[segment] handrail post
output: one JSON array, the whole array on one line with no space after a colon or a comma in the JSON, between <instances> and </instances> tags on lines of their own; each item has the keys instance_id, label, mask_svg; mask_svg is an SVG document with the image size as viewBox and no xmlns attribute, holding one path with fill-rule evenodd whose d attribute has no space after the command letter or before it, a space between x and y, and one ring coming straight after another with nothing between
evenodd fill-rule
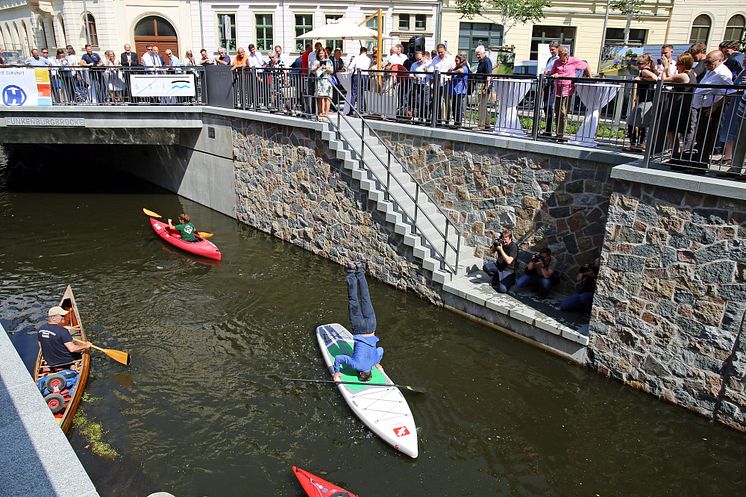
<instances>
[{"instance_id":1,"label":"handrail post","mask_svg":"<svg viewBox=\"0 0 746 497\"><path fill-rule=\"evenodd\" d=\"M391 156L391 151L390 151L387 146L387 173L386 186L385 199L389 201L390 180L391 172L390 174Z\"/></svg>"},{"instance_id":2,"label":"handrail post","mask_svg":"<svg viewBox=\"0 0 746 497\"><path fill-rule=\"evenodd\" d=\"M361 162L362 162L364 158L365 145L364 141L365 123L363 119L361 117L361 154L360 152Z\"/></svg>"},{"instance_id":3,"label":"handrail post","mask_svg":"<svg viewBox=\"0 0 746 497\"><path fill-rule=\"evenodd\" d=\"M416 183L415 200L414 211L413 232L415 235L417 232L417 221L419 205L418 196L419 198L419 190L420 188L418 183Z\"/></svg>"},{"instance_id":4,"label":"handrail post","mask_svg":"<svg viewBox=\"0 0 746 497\"><path fill-rule=\"evenodd\" d=\"M544 74L539 74L537 81L537 88L534 101L534 112L532 130L532 138L534 141L538 140L538 135L540 127L541 111L544 98L544 87L548 83ZM548 122L551 118L549 111L549 101L547 100L546 113ZM550 98L551 94L549 94Z\"/></svg>"},{"instance_id":5,"label":"handrail post","mask_svg":"<svg viewBox=\"0 0 746 497\"><path fill-rule=\"evenodd\" d=\"M446 216L446 222L444 239L444 243L443 260L441 264L441 269L445 269L445 268L447 264L447 259L448 237L448 232L450 224L450 220Z\"/></svg>"},{"instance_id":6,"label":"handrail post","mask_svg":"<svg viewBox=\"0 0 746 497\"><path fill-rule=\"evenodd\" d=\"M461 234L457 232L458 234L457 240L456 255L454 271L454 273L457 273L459 264L460 252L461 238L462 238Z\"/></svg>"},{"instance_id":7,"label":"handrail post","mask_svg":"<svg viewBox=\"0 0 746 497\"><path fill-rule=\"evenodd\" d=\"M440 74L439 70L435 70L433 74L433 79L434 83L433 87L431 105L431 127L435 128L437 124L437 120L441 117L440 114L441 111L440 106L441 95Z\"/></svg>"}]
</instances>

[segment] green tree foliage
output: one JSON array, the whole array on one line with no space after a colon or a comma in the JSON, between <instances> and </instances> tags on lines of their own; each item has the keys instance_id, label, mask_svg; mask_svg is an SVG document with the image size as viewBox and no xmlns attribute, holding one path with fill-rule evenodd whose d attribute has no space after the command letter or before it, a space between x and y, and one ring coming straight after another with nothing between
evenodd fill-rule
<instances>
[{"instance_id":1,"label":"green tree foliage","mask_svg":"<svg viewBox=\"0 0 746 497\"><path fill-rule=\"evenodd\" d=\"M501 19L501 23L504 28L504 32L507 32L512 26L529 22L535 22L544 18L543 9L547 8L551 6L551 0L457 0L457 7L462 16L470 19L476 16L483 16L481 11L488 10L496 10Z\"/></svg>"}]
</instances>

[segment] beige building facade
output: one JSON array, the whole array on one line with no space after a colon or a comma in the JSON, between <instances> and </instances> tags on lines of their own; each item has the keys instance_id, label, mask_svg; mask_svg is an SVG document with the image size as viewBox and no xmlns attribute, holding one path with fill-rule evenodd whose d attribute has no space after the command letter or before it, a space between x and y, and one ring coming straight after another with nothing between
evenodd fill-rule
<instances>
[{"instance_id":1,"label":"beige building facade","mask_svg":"<svg viewBox=\"0 0 746 497\"><path fill-rule=\"evenodd\" d=\"M444 0L439 38L448 45L449 51L468 52L473 60L473 50L478 44L514 46L516 65L529 65L538 58L538 44L556 41L570 46L572 54L587 61L594 72L598 66L602 44L623 44L627 17L612 10L606 15L607 2L602 0L564 0L552 2L552 6L544 11L545 18L535 23L517 24L503 23L498 13L487 9L481 15L472 19L462 18L456 7L456 0ZM700 0L647 0L642 7L642 15L632 19L629 46L673 44L686 44L693 40L705 39L710 49L716 48L723 39L743 39L746 20L746 0L715 0L707 3Z\"/></svg>"}]
</instances>

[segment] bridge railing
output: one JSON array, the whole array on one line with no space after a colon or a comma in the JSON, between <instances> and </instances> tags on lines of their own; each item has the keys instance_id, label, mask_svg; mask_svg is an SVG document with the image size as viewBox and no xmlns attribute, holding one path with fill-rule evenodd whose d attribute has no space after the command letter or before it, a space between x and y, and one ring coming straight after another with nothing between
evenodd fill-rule
<instances>
[{"instance_id":1,"label":"bridge railing","mask_svg":"<svg viewBox=\"0 0 746 497\"><path fill-rule=\"evenodd\" d=\"M40 96L49 96L53 105L72 105L76 106L97 105L207 105L205 69L199 66L163 67L133 67L111 66L89 67L62 65L35 67L6 65L5 68L17 68L44 70L48 71L50 95L46 95L43 85L38 85ZM4 105L13 105L12 100Z\"/></svg>"}]
</instances>

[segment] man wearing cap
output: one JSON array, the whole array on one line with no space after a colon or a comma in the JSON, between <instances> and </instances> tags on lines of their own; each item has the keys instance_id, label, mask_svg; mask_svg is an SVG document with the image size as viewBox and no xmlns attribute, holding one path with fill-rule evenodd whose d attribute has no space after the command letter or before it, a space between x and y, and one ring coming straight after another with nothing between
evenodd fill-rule
<instances>
[{"instance_id":1,"label":"man wearing cap","mask_svg":"<svg viewBox=\"0 0 746 497\"><path fill-rule=\"evenodd\" d=\"M49 309L48 314L48 323L44 325L38 330L37 334L43 357L49 366L53 367L66 365L70 364L79 358L79 352L90 349L91 345L90 342L81 343L73 341L69 331L62 325L64 318L69 312L58 305Z\"/></svg>"}]
</instances>

